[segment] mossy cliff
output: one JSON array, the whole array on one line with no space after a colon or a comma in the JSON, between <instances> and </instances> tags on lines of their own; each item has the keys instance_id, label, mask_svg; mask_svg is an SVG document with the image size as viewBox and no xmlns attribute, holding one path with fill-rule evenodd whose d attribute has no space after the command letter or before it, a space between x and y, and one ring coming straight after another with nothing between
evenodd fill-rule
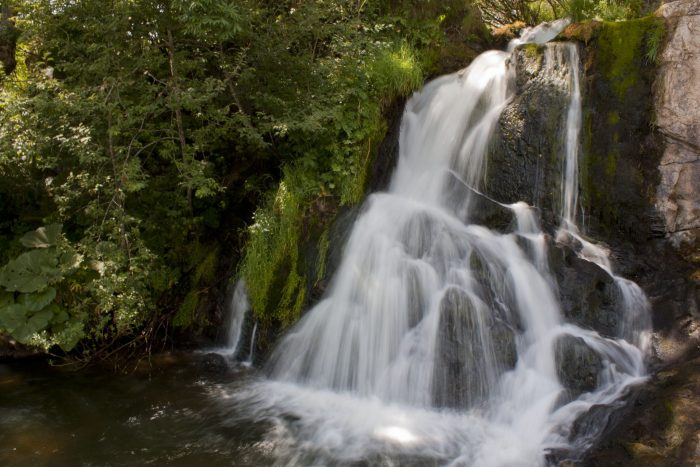
<instances>
[{"instance_id":1,"label":"mossy cliff","mask_svg":"<svg viewBox=\"0 0 700 467\"><path fill-rule=\"evenodd\" d=\"M581 45L584 74L582 89L584 96L581 169L583 220L593 233L606 239L618 237L648 238L656 233L648 227L656 223L652 208L657 178L657 168L660 157L660 142L653 124L653 100L652 87L656 70L655 57L665 33L664 21L652 16L639 19L619 22L590 22L572 25L563 32L562 38L578 41Z\"/></svg>"},{"instance_id":2,"label":"mossy cliff","mask_svg":"<svg viewBox=\"0 0 700 467\"><path fill-rule=\"evenodd\" d=\"M700 59L700 48L692 33L699 23L700 1L683 0L666 5L653 16L625 22L589 22L570 26L560 37L579 42L584 66L584 105L581 168L583 221L588 234L603 240L612 248L615 270L641 284L652 304L653 335L652 381L642 388L636 403L628 411L617 428L590 455L583 465L695 465L698 461L698 429L694 408L700 401L697 394L698 366L697 346L700 330L697 239L693 244L693 226L697 233L698 197L697 144L683 142L693 138L692 133L674 132L675 126L690 130L700 123L698 110L684 101L693 97L697 82L685 73L685 68L696 69ZM675 81L668 76L680 72Z\"/></svg>"},{"instance_id":3,"label":"mossy cliff","mask_svg":"<svg viewBox=\"0 0 700 467\"><path fill-rule=\"evenodd\" d=\"M686 343L689 333L685 329L697 306L697 283L693 278L693 256L678 250L670 237L664 221L664 208L658 204L658 193L664 168L662 156L668 143L657 125L657 105L660 83L659 57L670 46L666 38L674 27L658 15L621 22L590 22L572 25L562 33L561 38L578 42L582 53L583 73L583 121L580 166L582 224L588 234L605 242L612 248L617 273L638 281L652 301L654 325L659 341L672 338Z\"/></svg>"}]
</instances>

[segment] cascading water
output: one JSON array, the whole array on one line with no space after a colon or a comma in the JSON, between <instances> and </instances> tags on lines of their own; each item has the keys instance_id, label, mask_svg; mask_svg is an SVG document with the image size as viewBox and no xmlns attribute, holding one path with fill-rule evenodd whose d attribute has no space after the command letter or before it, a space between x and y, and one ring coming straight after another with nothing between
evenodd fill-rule
<instances>
[{"instance_id":1,"label":"cascading water","mask_svg":"<svg viewBox=\"0 0 700 467\"><path fill-rule=\"evenodd\" d=\"M616 339L567 323L562 316L555 285L548 268L545 237L531 208L522 202L510 206L517 226L513 232L498 232L472 222L490 140L501 112L512 96L512 73L507 52L489 51L478 57L467 69L429 83L409 100L402 120L399 163L387 193L372 194L352 230L342 262L324 299L282 340L265 367L271 377L235 394L257 418L270 421L269 439L282 463L299 464L410 462L428 461L454 465L505 466L544 465L547 451L559 448L581 450L590 443L590 435L572 435L572 423L592 406L617 402L628 386L644 379L642 328L624 325ZM598 247L582 239L575 224L580 93L578 83L578 56L574 45L556 44L548 46L544 65L565 76L571 99L568 113L562 191L562 239L577 239L583 250ZM568 338L598 354L602 365L591 390L568 396L561 379L558 355ZM645 312L641 290L625 301L641 315Z\"/></svg>"},{"instance_id":2,"label":"cascading water","mask_svg":"<svg viewBox=\"0 0 700 467\"><path fill-rule=\"evenodd\" d=\"M244 280L240 279L234 285L228 305L228 314L226 320L227 333L225 346L208 350L211 352L217 353L228 358L233 359L238 355L241 345L241 340L243 336L243 328L246 316L250 309L250 305L247 293L246 285Z\"/></svg>"}]
</instances>

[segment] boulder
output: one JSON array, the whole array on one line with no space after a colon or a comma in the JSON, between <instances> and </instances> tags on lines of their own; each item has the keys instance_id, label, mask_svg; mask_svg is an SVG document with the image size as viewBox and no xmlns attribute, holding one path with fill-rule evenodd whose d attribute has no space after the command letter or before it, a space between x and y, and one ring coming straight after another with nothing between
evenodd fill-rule
<instances>
[{"instance_id":1,"label":"boulder","mask_svg":"<svg viewBox=\"0 0 700 467\"><path fill-rule=\"evenodd\" d=\"M436 406L463 409L471 407L486 399L494 388L498 377L502 372L514 367L517 358L514 335L507 325L496 320L488 309L480 310L472 298L465 292L456 288L450 288L445 294L441 303L435 366L433 376L434 385L433 401Z\"/></svg>"},{"instance_id":2,"label":"boulder","mask_svg":"<svg viewBox=\"0 0 700 467\"><path fill-rule=\"evenodd\" d=\"M606 336L616 337L620 316L622 298L613 278L604 270L594 263L580 258L569 247L561 245L550 245L550 268L558 286L562 312L567 319L581 327L594 330Z\"/></svg>"},{"instance_id":3,"label":"boulder","mask_svg":"<svg viewBox=\"0 0 700 467\"><path fill-rule=\"evenodd\" d=\"M525 44L516 49L511 59L517 75L515 86L515 96L501 114L489 153L484 186L484 194L503 203L522 201L540 208L544 225L551 226L558 224L561 155L565 151L562 135L565 128L569 99L569 82L568 67L559 66L557 58L567 44L551 43L544 45Z\"/></svg>"},{"instance_id":4,"label":"boulder","mask_svg":"<svg viewBox=\"0 0 700 467\"><path fill-rule=\"evenodd\" d=\"M561 383L568 392L571 398L577 398L581 393L593 391L598 386L598 375L603 367L602 358L587 345L582 338L569 335L563 335L556 340L554 347L558 377Z\"/></svg>"}]
</instances>

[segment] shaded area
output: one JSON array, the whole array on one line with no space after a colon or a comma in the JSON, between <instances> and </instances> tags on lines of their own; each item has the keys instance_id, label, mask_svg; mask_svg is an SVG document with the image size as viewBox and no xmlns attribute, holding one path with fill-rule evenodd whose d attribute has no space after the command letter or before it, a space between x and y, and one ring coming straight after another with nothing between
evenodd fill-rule
<instances>
[{"instance_id":1,"label":"shaded area","mask_svg":"<svg viewBox=\"0 0 700 467\"><path fill-rule=\"evenodd\" d=\"M642 388L633 409L634 416L624 419L619 427L595 450L587 458L583 465L628 466L695 466L700 463L700 349L696 348L677 362L668 366L657 372L650 382Z\"/></svg>"},{"instance_id":2,"label":"shaded area","mask_svg":"<svg viewBox=\"0 0 700 467\"><path fill-rule=\"evenodd\" d=\"M251 421L239 422L229 413L223 413L214 398L220 385L225 383L235 387L251 379L252 374L229 368L218 356L164 354L153 358L152 366L143 365L130 375L117 375L95 371L78 373L47 366L39 361L0 364L0 464L7 467L34 466L119 465L170 465L174 466L207 465L211 467L239 465L265 465L271 462L261 443L262 430Z\"/></svg>"}]
</instances>

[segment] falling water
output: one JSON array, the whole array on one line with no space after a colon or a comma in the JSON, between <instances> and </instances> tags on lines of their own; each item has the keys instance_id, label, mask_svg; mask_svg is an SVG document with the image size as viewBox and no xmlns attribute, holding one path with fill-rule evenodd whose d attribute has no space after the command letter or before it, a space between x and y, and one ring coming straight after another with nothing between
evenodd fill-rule
<instances>
[{"instance_id":1,"label":"falling water","mask_svg":"<svg viewBox=\"0 0 700 467\"><path fill-rule=\"evenodd\" d=\"M225 346L211 350L231 359L235 358L240 350L241 341L245 319L250 308L245 281L243 279L239 279L234 286L228 306L226 322L227 333Z\"/></svg>"},{"instance_id":2,"label":"falling water","mask_svg":"<svg viewBox=\"0 0 700 467\"><path fill-rule=\"evenodd\" d=\"M297 464L421 462L428 461L454 465L503 466L544 465L546 452L558 448L586 449L591 436L573 436L572 423L594 405L611 404L620 399L627 387L644 379L644 355L638 340L639 328L624 327L616 339L565 322L547 263L546 242L533 208L523 203L510 204L517 228L504 234L472 222L489 143L498 120L513 91L509 52L490 51L479 56L466 70L431 81L407 103L401 126L399 162L388 191L371 195L352 230L342 262L324 298L283 339L265 366L270 378L235 394L260 418L271 423L268 439L283 463ZM548 45L544 66L567 69L571 99L568 113L564 165L561 238L581 238L575 226L578 133L580 125L580 94L578 82L578 56L574 45ZM568 398L558 370L557 350L565 337L577 340L597 354L603 363L593 390Z\"/></svg>"},{"instance_id":3,"label":"falling water","mask_svg":"<svg viewBox=\"0 0 700 467\"><path fill-rule=\"evenodd\" d=\"M256 337L258 325L257 320L254 324L251 335L249 351L247 358L243 363L247 366L252 366L253 362L254 362Z\"/></svg>"}]
</instances>

